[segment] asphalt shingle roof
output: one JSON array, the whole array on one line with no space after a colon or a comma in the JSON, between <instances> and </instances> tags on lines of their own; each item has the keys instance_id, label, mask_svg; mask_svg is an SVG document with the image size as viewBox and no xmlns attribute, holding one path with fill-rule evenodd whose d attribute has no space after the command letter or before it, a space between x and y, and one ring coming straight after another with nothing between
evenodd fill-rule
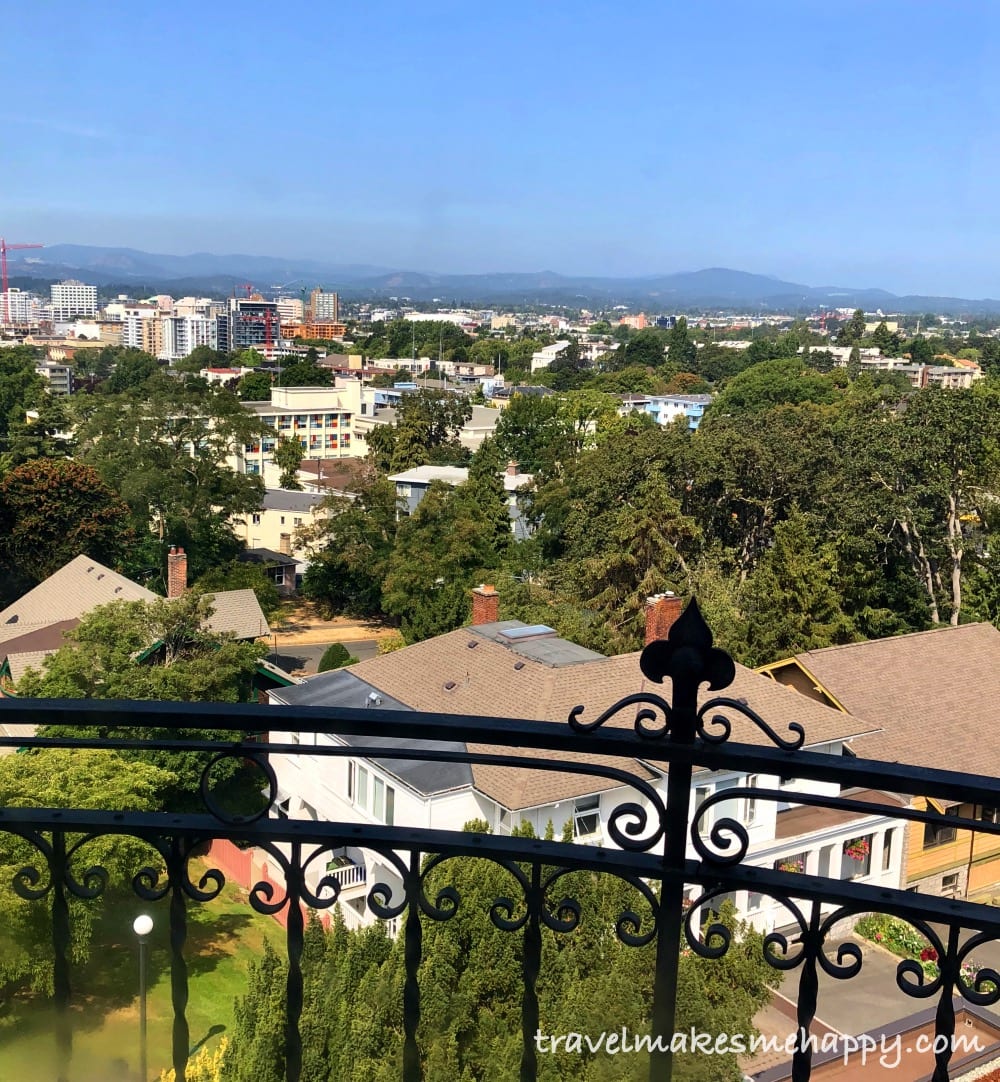
<instances>
[{"instance_id":1,"label":"asphalt shingle roof","mask_svg":"<svg viewBox=\"0 0 1000 1082\"><path fill-rule=\"evenodd\" d=\"M878 732L858 740L852 747L862 757L977 773L1000 774L1000 742L996 738L996 705L1000 700L1000 632L989 623L976 623L806 652L795 657L848 711L869 720Z\"/></svg>"},{"instance_id":2,"label":"asphalt shingle roof","mask_svg":"<svg viewBox=\"0 0 1000 1082\"><path fill-rule=\"evenodd\" d=\"M481 628L461 629L351 666L352 677L414 710L453 714L477 714L496 718L511 717L564 723L575 706L585 704L584 718L593 717L626 695L642 690L662 691L641 676L637 653L608 657L597 655L556 665L529 656L526 651L491 638L489 628L520 626L516 621ZM804 725L808 746L851 738L872 729L873 725L812 700L749 669L737 666L736 679L724 695L745 701L781 735L793 720ZM476 788L508 809L523 809L616 787L621 783L607 779L537 770L476 765L472 767ZM301 705L348 705L327 700L323 683L334 674L319 674L293 689L283 689L276 697L282 702ZM620 767L650 779L655 773L634 760L581 754L571 756L571 761ZM734 714L732 740L754 744L767 744L767 737L748 721ZM501 750L487 743L468 743L469 751L485 752ZM614 724L631 727L635 715L624 713ZM530 760L537 752L502 749Z\"/></svg>"},{"instance_id":3,"label":"asphalt shingle roof","mask_svg":"<svg viewBox=\"0 0 1000 1082\"><path fill-rule=\"evenodd\" d=\"M0 613L0 641L22 634L24 625L47 625L61 620L78 619L96 607L117 600L155 600L158 595L85 555L80 554Z\"/></svg>"}]
</instances>

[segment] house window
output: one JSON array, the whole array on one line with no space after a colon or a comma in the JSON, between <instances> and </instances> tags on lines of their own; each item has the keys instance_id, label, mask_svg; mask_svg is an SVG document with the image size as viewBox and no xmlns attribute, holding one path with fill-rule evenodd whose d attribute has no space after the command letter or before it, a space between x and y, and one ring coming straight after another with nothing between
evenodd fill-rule
<instances>
[{"instance_id":1,"label":"house window","mask_svg":"<svg viewBox=\"0 0 1000 1082\"><path fill-rule=\"evenodd\" d=\"M757 802L756 798L747 796L743 802L743 821L748 825L754 824L757 818ZM757 775L748 775L746 779L746 787L753 788L757 787L759 779Z\"/></svg>"},{"instance_id":2,"label":"house window","mask_svg":"<svg viewBox=\"0 0 1000 1082\"><path fill-rule=\"evenodd\" d=\"M590 837L599 833L600 821L599 796L576 799L574 806L574 838L580 838Z\"/></svg>"},{"instance_id":3,"label":"house window","mask_svg":"<svg viewBox=\"0 0 1000 1082\"><path fill-rule=\"evenodd\" d=\"M284 574L284 567L280 566L273 569L273 581L276 586L283 586L285 581Z\"/></svg>"},{"instance_id":4,"label":"house window","mask_svg":"<svg viewBox=\"0 0 1000 1082\"><path fill-rule=\"evenodd\" d=\"M852 838L845 842L842 849L841 878L847 880L862 878L870 874L871 868L871 846L873 835L866 835Z\"/></svg>"},{"instance_id":5,"label":"house window","mask_svg":"<svg viewBox=\"0 0 1000 1082\"><path fill-rule=\"evenodd\" d=\"M893 839L895 831L889 830L884 834L882 856L882 871L886 872L890 871L892 859L892 849Z\"/></svg>"},{"instance_id":6,"label":"house window","mask_svg":"<svg viewBox=\"0 0 1000 1082\"><path fill-rule=\"evenodd\" d=\"M354 805L378 820L388 825L394 825L394 816L395 792L393 787L389 785L382 779L373 774L365 767L352 761L348 765L348 797Z\"/></svg>"},{"instance_id":7,"label":"house window","mask_svg":"<svg viewBox=\"0 0 1000 1082\"><path fill-rule=\"evenodd\" d=\"M702 804L708 799L711 794L711 788L707 786L699 786L695 788L694 812L694 816L698 817L698 812ZM711 823L712 813L711 809L700 820L702 829L707 829Z\"/></svg>"},{"instance_id":8,"label":"house window","mask_svg":"<svg viewBox=\"0 0 1000 1082\"><path fill-rule=\"evenodd\" d=\"M252 513L252 525L259 525L261 522L261 513Z\"/></svg>"},{"instance_id":9,"label":"house window","mask_svg":"<svg viewBox=\"0 0 1000 1082\"><path fill-rule=\"evenodd\" d=\"M410 484L402 483L397 483L397 495L401 497L410 497L412 493L412 488Z\"/></svg>"},{"instance_id":10,"label":"house window","mask_svg":"<svg viewBox=\"0 0 1000 1082\"><path fill-rule=\"evenodd\" d=\"M510 835L511 831L511 814L509 810L497 804L496 829L498 834L503 835Z\"/></svg>"},{"instance_id":11,"label":"house window","mask_svg":"<svg viewBox=\"0 0 1000 1082\"><path fill-rule=\"evenodd\" d=\"M942 894L954 896L958 891L958 882L959 878L958 873L951 873L942 876L941 887Z\"/></svg>"},{"instance_id":12,"label":"house window","mask_svg":"<svg viewBox=\"0 0 1000 1082\"><path fill-rule=\"evenodd\" d=\"M798 853L788 855L781 857L774 861L774 870L803 873L806 869L807 853L803 851Z\"/></svg>"},{"instance_id":13,"label":"house window","mask_svg":"<svg viewBox=\"0 0 1000 1082\"><path fill-rule=\"evenodd\" d=\"M280 524L283 525L285 524L285 516L283 515L281 516L280 517Z\"/></svg>"},{"instance_id":14,"label":"house window","mask_svg":"<svg viewBox=\"0 0 1000 1082\"><path fill-rule=\"evenodd\" d=\"M925 822L923 845L925 849L956 841L956 826L939 821ZM960 811L960 806L956 805L945 810L945 816L957 816Z\"/></svg>"},{"instance_id":15,"label":"house window","mask_svg":"<svg viewBox=\"0 0 1000 1082\"><path fill-rule=\"evenodd\" d=\"M978 817L981 821L993 824L1000 824L1000 808L984 806L980 808L980 813Z\"/></svg>"},{"instance_id":16,"label":"house window","mask_svg":"<svg viewBox=\"0 0 1000 1082\"><path fill-rule=\"evenodd\" d=\"M302 525L302 517L293 517L293 525L297 527Z\"/></svg>"},{"instance_id":17,"label":"house window","mask_svg":"<svg viewBox=\"0 0 1000 1082\"><path fill-rule=\"evenodd\" d=\"M760 910L763 904L764 894L751 891L748 894L748 899L747 908L748 912L755 912Z\"/></svg>"}]
</instances>

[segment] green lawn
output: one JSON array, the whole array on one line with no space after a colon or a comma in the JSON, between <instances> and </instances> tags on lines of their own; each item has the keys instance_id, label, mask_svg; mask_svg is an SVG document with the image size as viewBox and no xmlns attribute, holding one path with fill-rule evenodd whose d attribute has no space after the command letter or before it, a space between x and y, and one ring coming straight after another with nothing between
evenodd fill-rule
<instances>
[{"instance_id":1,"label":"green lawn","mask_svg":"<svg viewBox=\"0 0 1000 1082\"><path fill-rule=\"evenodd\" d=\"M73 1054L70 1082L131 1082L138 1078L138 949L131 923L140 912L148 912L156 921L149 948L148 1057L150 1078L157 1079L161 1069L170 1065L172 1021L170 994L168 900L150 906L133 897L116 905L109 904L94 940L90 962L73 970ZM208 904L189 903L188 938L185 954L189 968L189 1000L187 1011L192 1047L203 1041L214 1042L218 1034L231 1028L234 999L243 992L248 961L260 953L265 938L284 954L284 931L275 921L252 910L237 887L227 884L219 898ZM25 998L15 1002L0 1024L0 1081L56 1082L53 1014L50 1002Z\"/></svg>"}]
</instances>

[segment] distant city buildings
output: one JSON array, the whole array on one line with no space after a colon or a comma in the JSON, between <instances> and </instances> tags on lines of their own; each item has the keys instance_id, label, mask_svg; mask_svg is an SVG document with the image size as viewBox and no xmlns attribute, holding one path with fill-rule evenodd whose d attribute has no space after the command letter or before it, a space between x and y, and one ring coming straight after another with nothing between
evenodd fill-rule
<instances>
[{"instance_id":1,"label":"distant city buildings","mask_svg":"<svg viewBox=\"0 0 1000 1082\"><path fill-rule=\"evenodd\" d=\"M97 288L72 279L51 284L51 312L53 321L60 322L69 321L79 316L97 316Z\"/></svg>"},{"instance_id":2,"label":"distant city buildings","mask_svg":"<svg viewBox=\"0 0 1000 1082\"><path fill-rule=\"evenodd\" d=\"M16 289L10 289L6 292L0 292L0 322L26 325L37 324L42 316L42 304L41 299L37 294Z\"/></svg>"},{"instance_id":3,"label":"distant city buildings","mask_svg":"<svg viewBox=\"0 0 1000 1082\"><path fill-rule=\"evenodd\" d=\"M308 312L309 321L322 322L327 321L336 323L340 320L339 297L336 292L326 292L321 288L317 288L311 291Z\"/></svg>"}]
</instances>

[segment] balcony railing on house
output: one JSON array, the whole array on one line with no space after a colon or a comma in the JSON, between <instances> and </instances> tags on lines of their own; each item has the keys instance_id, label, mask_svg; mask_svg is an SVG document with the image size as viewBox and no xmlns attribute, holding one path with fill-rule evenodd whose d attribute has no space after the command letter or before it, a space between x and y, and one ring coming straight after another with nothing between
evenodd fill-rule
<instances>
[{"instance_id":1,"label":"balcony railing on house","mask_svg":"<svg viewBox=\"0 0 1000 1082\"><path fill-rule=\"evenodd\" d=\"M542 962L542 926L571 935L580 914L557 890L567 871L592 871L616 876L631 886L653 914L648 927L627 911L617 923L617 935L629 947L655 943L651 1037L650 1079L670 1080L679 958L687 947L705 958L720 957L731 945L726 928L697 918L731 891L749 890L780 902L794 931L764 936L765 960L796 978L798 1040L792 1069L795 1082L811 1076L813 1047L806 1038L817 1014L819 973L848 981L862 970L862 952L848 943L830 957L826 948L833 929L860 913L896 915L916 928L937 951L938 973L931 979L916 961L900 961L895 981L905 994L935 1004L935 1082L948 1082L958 999L983 1008L1000 1001L1000 974L986 967L971 975L966 963L977 948L1000 937L1000 911L988 905L907 892L788 867L760 868L747 863L750 836L744 824L723 814L735 798L886 816L903 823L937 824L946 818L937 811L761 786L729 788L692 807L692 774L695 768L830 783L845 791L860 789L926 796L941 803L996 804L1000 780L806 751L802 726L778 732L740 700L718 695L699 704L699 688L720 693L733 681L734 669L691 604L665 640L648 645L639 662L646 680L671 683L670 698L647 691L629 696L594 718L583 703L562 723L392 711L158 703L1 700L0 724L148 729L151 739L2 738L0 746L130 748L151 747L204 753L203 812L178 814L13 807L0 809L0 829L26 839L38 852L38 869L19 872L12 889L51 910L59 1078L71 1079L72 983L68 897L93 898L108 878L92 868L80 883L72 864L88 841L105 834L126 834L141 839L158 851L163 869L137 869L131 886L142 899L170 898L174 1069L183 1082L188 1048L186 934L188 910L219 895L222 873L192 877L188 862L213 838L251 844L268 853L284 876L284 895L264 883L250 891L250 904L261 913L285 912L288 957L286 1079L296 1082L301 1073L303 906L328 911L365 871L354 864L313 875L346 849L373 851L398 874L401 892L375 882L367 892L367 908L398 926L405 943L403 1082L423 1079L419 1032L423 925L450 917L461 900L442 908L424 893L427 869L457 855L493 861L507 870L522 890L519 900L499 899L489 913L496 926L521 939L522 1082L537 1078L538 980ZM629 789L634 796L618 805L606 821L606 846L371 823L298 820L268 814L278 803L278 784L269 756L278 754L455 762L599 776ZM255 817L235 816L217 800L212 778L220 762L255 763L266 782L267 806ZM193 728L258 733L263 719L273 731L338 734L355 738L352 745L165 738L162 733ZM756 727L765 743L735 743L731 738L736 716ZM947 816L947 826L1000 835L1000 824ZM639 761L667 771L666 796L650 782ZM377 731L378 747L362 744ZM604 755L624 765L594 761Z\"/></svg>"}]
</instances>

